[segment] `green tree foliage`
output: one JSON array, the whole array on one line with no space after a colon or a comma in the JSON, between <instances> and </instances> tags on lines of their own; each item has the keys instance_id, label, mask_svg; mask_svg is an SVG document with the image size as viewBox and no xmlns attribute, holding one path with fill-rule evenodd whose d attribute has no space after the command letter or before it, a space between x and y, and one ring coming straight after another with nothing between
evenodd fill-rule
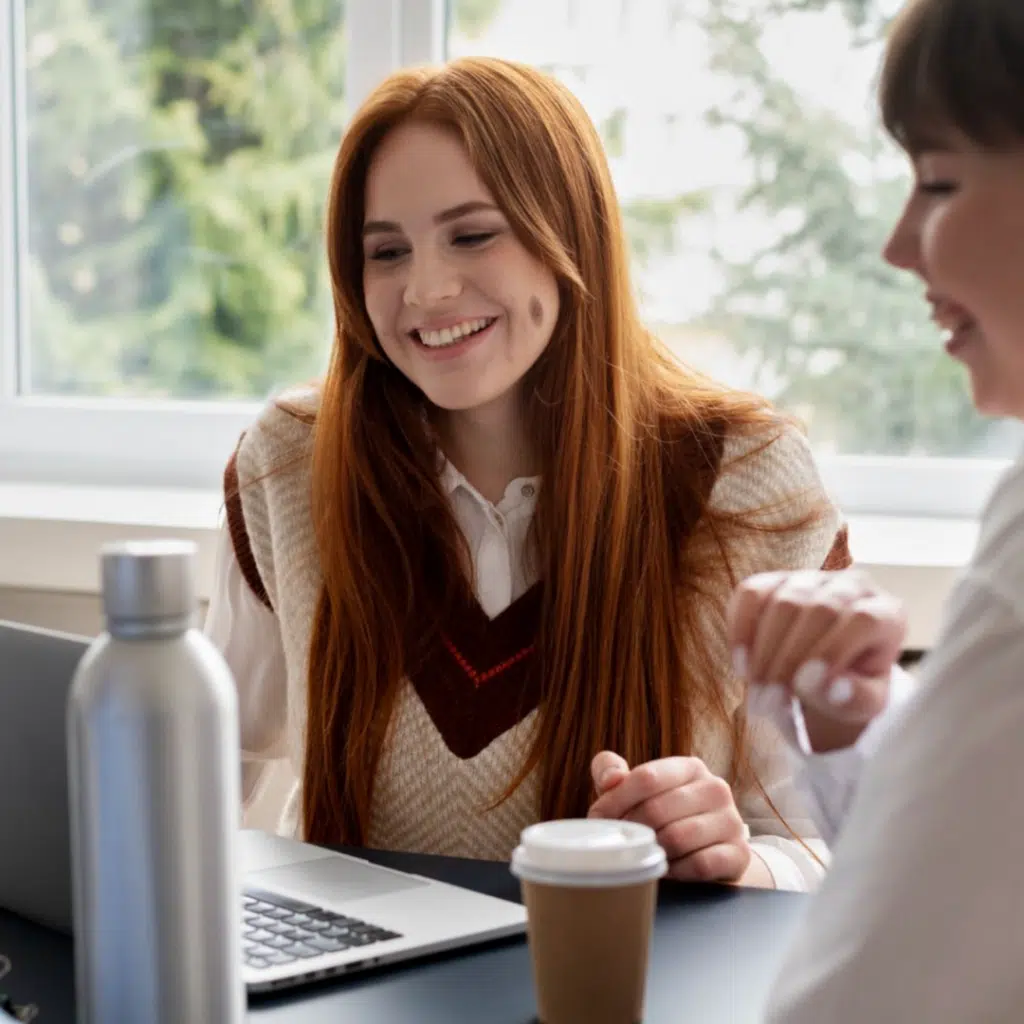
<instances>
[{"instance_id":1,"label":"green tree foliage","mask_svg":"<svg viewBox=\"0 0 1024 1024\"><path fill-rule=\"evenodd\" d=\"M670 256L676 248L680 222L696 213L705 211L709 198L702 192L683 193L668 198L642 197L623 201L621 205L625 230L629 240L632 257L642 269L656 258Z\"/></svg>"},{"instance_id":2,"label":"green tree foliage","mask_svg":"<svg viewBox=\"0 0 1024 1024\"><path fill-rule=\"evenodd\" d=\"M456 31L470 39L474 39L483 34L490 25L505 0L449 0L448 5L449 17Z\"/></svg>"},{"instance_id":3,"label":"green tree foliage","mask_svg":"<svg viewBox=\"0 0 1024 1024\"><path fill-rule=\"evenodd\" d=\"M124 0L33 0L27 5L29 261L23 272L31 327L30 381L34 390L51 393L248 397L319 369L330 333L329 287L324 256L322 216L330 169L344 122L345 43L342 0L148 0L146 18Z\"/></svg>"},{"instance_id":4,"label":"green tree foliage","mask_svg":"<svg viewBox=\"0 0 1024 1024\"><path fill-rule=\"evenodd\" d=\"M807 416L814 436L842 451L894 454L962 454L980 447L990 429L973 411L962 371L942 351L935 328L929 324L920 283L884 264L879 254L910 188L906 175L892 173L894 158L876 125L859 129L796 93L764 55L763 28L785 13L839 9L848 21L854 46L877 43L886 24L876 0L739 0L711 5L704 23L713 47L713 67L733 85L732 96L710 115L713 123L740 132L754 172L754 181L742 198L742 208L779 226L776 236L754 259L722 263L728 284L708 319L759 368L761 379L780 401Z\"/></svg>"},{"instance_id":5,"label":"green tree foliage","mask_svg":"<svg viewBox=\"0 0 1024 1024\"><path fill-rule=\"evenodd\" d=\"M34 392L98 396L251 397L320 371L332 328L322 220L330 169L346 118L344 0L147 0L143 9L124 0L28 0L26 6L28 259L19 266L31 331L27 377ZM766 52L765 29L788 14L824 12L843 16L854 46L878 46L890 0L664 0L673 24L697 21L710 41L712 64L730 91L708 118L723 130L738 134L754 173L740 210L777 227L771 242L751 259L720 261L725 287L701 325L728 339L755 368L761 388L807 417L815 438L842 451L943 454L984 449L989 431L972 411L962 371L942 353L915 284L883 264L878 254L909 187L875 125L856 127L794 90ZM711 195L626 198L622 211L637 264L672 259L692 215L708 210ZM449 0L449 31L472 42L493 27L504 0ZM628 110L619 106L599 125L612 161L628 159ZM568 65L548 68L568 81L584 82L593 69ZM623 18L654 0L621 0ZM577 4L574 17L587 18L587 4Z\"/></svg>"}]
</instances>

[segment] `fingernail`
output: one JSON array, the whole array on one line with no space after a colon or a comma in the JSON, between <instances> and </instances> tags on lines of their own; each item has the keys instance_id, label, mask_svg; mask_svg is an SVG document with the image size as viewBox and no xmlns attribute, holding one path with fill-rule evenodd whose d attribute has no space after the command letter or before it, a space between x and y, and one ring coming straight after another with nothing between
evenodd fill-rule
<instances>
[{"instance_id":1,"label":"fingernail","mask_svg":"<svg viewBox=\"0 0 1024 1024\"><path fill-rule=\"evenodd\" d=\"M827 698L830 704L837 706L843 705L849 702L852 698L854 694L854 687L852 682L849 678L842 677L833 682L828 691Z\"/></svg>"},{"instance_id":2,"label":"fingernail","mask_svg":"<svg viewBox=\"0 0 1024 1024\"><path fill-rule=\"evenodd\" d=\"M748 670L748 658L746 648L741 646L734 649L732 654L733 666L735 675L742 679L746 679Z\"/></svg>"},{"instance_id":3,"label":"fingernail","mask_svg":"<svg viewBox=\"0 0 1024 1024\"><path fill-rule=\"evenodd\" d=\"M612 782L614 778L622 773L621 768L615 767L609 767L603 771L599 777L598 782L599 787L603 789Z\"/></svg>"},{"instance_id":4,"label":"fingernail","mask_svg":"<svg viewBox=\"0 0 1024 1024\"><path fill-rule=\"evenodd\" d=\"M828 666L822 660L813 660L805 663L798 669L793 678L793 688L800 696L809 699L817 696L817 692L828 672Z\"/></svg>"}]
</instances>

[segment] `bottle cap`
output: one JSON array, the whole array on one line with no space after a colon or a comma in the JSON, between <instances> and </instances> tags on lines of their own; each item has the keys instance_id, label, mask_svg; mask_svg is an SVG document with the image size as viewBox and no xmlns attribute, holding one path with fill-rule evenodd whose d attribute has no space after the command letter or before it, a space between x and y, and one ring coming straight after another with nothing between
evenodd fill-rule
<instances>
[{"instance_id":1,"label":"bottle cap","mask_svg":"<svg viewBox=\"0 0 1024 1024\"><path fill-rule=\"evenodd\" d=\"M193 542L177 540L116 541L101 548L101 568L104 610L111 632L120 627L131 632L163 631L169 628L187 629L196 610L195 566L197 547Z\"/></svg>"}]
</instances>

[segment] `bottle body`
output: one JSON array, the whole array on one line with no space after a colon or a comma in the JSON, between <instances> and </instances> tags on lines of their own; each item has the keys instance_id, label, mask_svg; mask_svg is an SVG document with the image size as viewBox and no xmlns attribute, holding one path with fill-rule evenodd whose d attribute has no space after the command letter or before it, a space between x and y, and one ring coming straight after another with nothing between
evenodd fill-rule
<instances>
[{"instance_id":1,"label":"bottle body","mask_svg":"<svg viewBox=\"0 0 1024 1024\"><path fill-rule=\"evenodd\" d=\"M85 1024L241 1024L245 1004L241 968L241 889L238 858L240 802L237 693L230 672L217 650L197 629L188 628L99 637L82 660L72 685L67 718L78 1020Z\"/></svg>"}]
</instances>

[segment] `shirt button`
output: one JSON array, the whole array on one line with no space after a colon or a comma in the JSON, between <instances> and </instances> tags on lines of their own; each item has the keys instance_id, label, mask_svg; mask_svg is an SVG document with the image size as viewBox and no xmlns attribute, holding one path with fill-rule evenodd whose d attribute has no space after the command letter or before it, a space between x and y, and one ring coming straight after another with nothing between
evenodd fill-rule
<instances>
[{"instance_id":1,"label":"shirt button","mask_svg":"<svg viewBox=\"0 0 1024 1024\"><path fill-rule=\"evenodd\" d=\"M523 497L528 499L534 496L536 492L534 485L530 484L524 484L521 489L521 493Z\"/></svg>"}]
</instances>

